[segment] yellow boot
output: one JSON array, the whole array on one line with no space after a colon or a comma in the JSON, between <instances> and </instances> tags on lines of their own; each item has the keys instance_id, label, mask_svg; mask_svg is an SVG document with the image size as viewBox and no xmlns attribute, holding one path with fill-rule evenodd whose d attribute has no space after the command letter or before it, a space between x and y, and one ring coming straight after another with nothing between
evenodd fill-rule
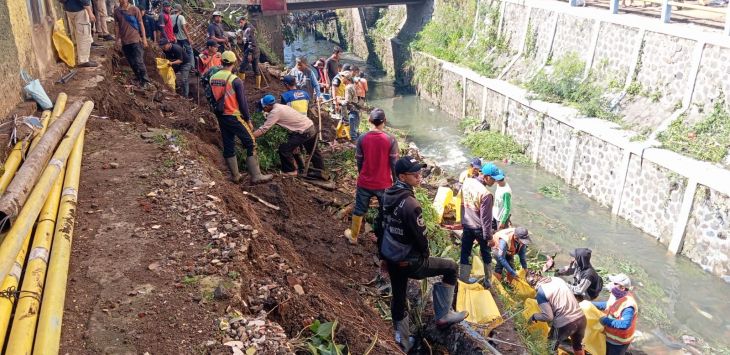
<instances>
[{"instance_id":1,"label":"yellow boot","mask_svg":"<svg viewBox=\"0 0 730 355\"><path fill-rule=\"evenodd\" d=\"M246 74L242 72L240 72L239 71L238 76L241 80L245 82Z\"/></svg>"},{"instance_id":2,"label":"yellow boot","mask_svg":"<svg viewBox=\"0 0 730 355\"><path fill-rule=\"evenodd\" d=\"M261 79L262 79L261 75L256 75L256 85L257 89L261 89Z\"/></svg>"},{"instance_id":3,"label":"yellow boot","mask_svg":"<svg viewBox=\"0 0 730 355\"><path fill-rule=\"evenodd\" d=\"M348 239L350 243L354 245L357 244L357 240L362 222L363 218L363 216L359 216L353 215L352 218L352 223L351 228L345 231L345 235Z\"/></svg>"}]
</instances>

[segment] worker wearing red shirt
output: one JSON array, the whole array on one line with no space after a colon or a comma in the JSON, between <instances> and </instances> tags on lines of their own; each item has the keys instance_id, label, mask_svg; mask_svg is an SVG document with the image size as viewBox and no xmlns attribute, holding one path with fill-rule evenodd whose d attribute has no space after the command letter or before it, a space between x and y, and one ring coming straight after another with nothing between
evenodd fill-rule
<instances>
[{"instance_id":1,"label":"worker wearing red shirt","mask_svg":"<svg viewBox=\"0 0 730 355\"><path fill-rule=\"evenodd\" d=\"M398 144L394 137L384 131L386 119L383 109L376 108L370 113L369 121L373 129L359 137L356 144L356 160L359 173L351 226L345 233L351 244L356 244L363 218L369 208L371 197L377 197L379 208L382 208L382 200L385 189L392 187L394 180L394 169L395 163L398 158Z\"/></svg>"}]
</instances>

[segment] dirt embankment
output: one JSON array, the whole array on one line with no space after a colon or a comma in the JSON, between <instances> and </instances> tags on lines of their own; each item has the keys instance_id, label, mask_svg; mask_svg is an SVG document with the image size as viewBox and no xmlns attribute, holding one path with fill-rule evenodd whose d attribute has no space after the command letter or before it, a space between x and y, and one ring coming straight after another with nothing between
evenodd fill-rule
<instances>
[{"instance_id":1,"label":"dirt embankment","mask_svg":"<svg viewBox=\"0 0 730 355\"><path fill-rule=\"evenodd\" d=\"M297 179L277 177L271 183L259 186L235 185L227 181L221 156L216 120L205 108L162 89L142 91L131 86L129 67L108 49L94 50L101 68L81 70L69 84L47 88L52 95L65 90L72 100L85 96L94 99L96 107L87 129L76 230L63 330L62 351L70 354L127 353L175 354L232 352L226 341L245 350L253 346L265 354L292 353L301 342L291 340L316 319L338 321L337 343L347 344L352 353L363 353L374 343L373 354L400 353L392 338L392 329L365 297L371 291L366 285L377 272L374 243L365 237L359 246L351 247L341 235L348 224L333 213L352 198L350 190L325 191ZM251 104L264 93L254 88L253 78L247 78L247 88ZM277 211L244 195L246 190L281 208Z\"/></svg>"}]
</instances>

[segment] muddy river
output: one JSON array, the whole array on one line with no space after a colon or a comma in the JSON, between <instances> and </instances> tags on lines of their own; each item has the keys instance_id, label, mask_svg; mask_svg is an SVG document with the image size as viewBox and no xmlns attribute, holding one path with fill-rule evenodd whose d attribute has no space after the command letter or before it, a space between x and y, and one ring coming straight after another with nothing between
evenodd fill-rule
<instances>
[{"instance_id":1,"label":"muddy river","mask_svg":"<svg viewBox=\"0 0 730 355\"><path fill-rule=\"evenodd\" d=\"M610 209L600 205L566 184L563 180L538 167L501 163L513 192L514 210L512 220L529 228L535 240L535 246L547 254L557 253L557 265L563 265L569 261L568 251L578 247L590 247L593 251L593 265L606 271L628 273L635 285L640 308L639 335L634 345L649 354L683 354L683 338L690 343L695 337L699 343L703 341L714 347L701 352L730 354L730 304L725 297L730 296L730 284L706 272L686 258L669 254L666 247L626 221L612 215ZM386 110L390 126L406 130L423 155L435 161L448 171L455 172L465 167L471 154L460 143L462 135L458 128L458 121L429 103L411 94L399 94L388 81L375 71L366 69L371 89L368 95L369 104ZM330 42L315 39L312 35L303 35L285 49L285 60L290 66L296 56L326 57L333 47ZM548 185L559 190L562 197L548 198L539 193L540 188ZM345 52L341 63L356 63L362 68L367 68L363 60Z\"/></svg>"}]
</instances>

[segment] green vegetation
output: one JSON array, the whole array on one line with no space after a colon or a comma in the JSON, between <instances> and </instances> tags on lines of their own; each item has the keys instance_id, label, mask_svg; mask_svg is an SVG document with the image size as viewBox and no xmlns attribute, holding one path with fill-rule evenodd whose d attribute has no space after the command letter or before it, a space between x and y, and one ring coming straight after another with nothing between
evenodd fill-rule
<instances>
[{"instance_id":1,"label":"green vegetation","mask_svg":"<svg viewBox=\"0 0 730 355\"><path fill-rule=\"evenodd\" d=\"M640 82L634 81L628 87L626 93L631 96L635 96L639 95L642 91L642 86Z\"/></svg>"},{"instance_id":2,"label":"green vegetation","mask_svg":"<svg viewBox=\"0 0 730 355\"><path fill-rule=\"evenodd\" d=\"M234 279L234 280L239 278L240 277L240 273L236 271L229 271L227 274L229 278Z\"/></svg>"},{"instance_id":3,"label":"green vegetation","mask_svg":"<svg viewBox=\"0 0 730 355\"><path fill-rule=\"evenodd\" d=\"M502 294L495 292L497 297L503 306L503 313L510 315L516 313L516 316L512 319L521 342L525 347L525 352L534 355L547 355L551 353L550 348L550 344L545 336L544 338L540 332L534 332L529 330L529 321L522 313L524 310L524 303L518 302L513 302L505 298Z\"/></svg>"},{"instance_id":4,"label":"green vegetation","mask_svg":"<svg viewBox=\"0 0 730 355\"><path fill-rule=\"evenodd\" d=\"M459 121L458 125L459 129L463 131L468 134L472 132L474 127L478 125L481 121L479 118L473 117L466 117Z\"/></svg>"},{"instance_id":5,"label":"green vegetation","mask_svg":"<svg viewBox=\"0 0 730 355\"><path fill-rule=\"evenodd\" d=\"M470 150L472 154L488 161L501 160L506 158L519 163L529 163L529 159L524 154L524 149L510 137L494 131L480 131L468 134L462 139L461 144L465 145Z\"/></svg>"},{"instance_id":6,"label":"green vegetation","mask_svg":"<svg viewBox=\"0 0 730 355\"><path fill-rule=\"evenodd\" d=\"M498 32L499 16L499 5L483 6L480 10L479 19L487 18L487 27L475 33L472 20L466 21L464 19L475 19L477 8L476 0L466 1L445 1L441 3L433 18L417 36L416 40L412 44L412 48L418 51L426 52L446 61L462 64L487 77L495 77L500 69L495 64L499 55L508 51L508 43L505 37ZM468 49L464 46L468 43L472 43Z\"/></svg>"},{"instance_id":7,"label":"green vegetation","mask_svg":"<svg viewBox=\"0 0 730 355\"><path fill-rule=\"evenodd\" d=\"M191 276L187 275L182 279L182 283L187 286L194 285L199 281L199 276Z\"/></svg>"},{"instance_id":8,"label":"green vegetation","mask_svg":"<svg viewBox=\"0 0 730 355\"><path fill-rule=\"evenodd\" d=\"M406 14L406 7L392 7L387 9L381 10L381 15L376 22L374 28L371 29L368 34L371 38L380 40L387 39L397 34L400 25L405 18Z\"/></svg>"},{"instance_id":9,"label":"green vegetation","mask_svg":"<svg viewBox=\"0 0 730 355\"><path fill-rule=\"evenodd\" d=\"M277 150L279 145L286 141L287 137L287 131L276 124L273 128L268 131L265 135L260 138L256 139L256 153L259 159L259 163L262 170L270 170L278 168L280 166L280 162ZM258 112L252 115L252 120L255 127L259 127L264 123L265 119L262 113ZM246 156L245 152L241 150L237 150L237 155L239 163L239 166L243 166L245 162Z\"/></svg>"},{"instance_id":10,"label":"green vegetation","mask_svg":"<svg viewBox=\"0 0 730 355\"><path fill-rule=\"evenodd\" d=\"M712 112L703 120L693 125L689 125L684 122L685 117L681 116L671 123L667 130L659 134L657 138L661 142L663 147L698 159L713 162L721 162L728 153L730 146L730 114L727 109L723 93L720 93L720 99L714 104Z\"/></svg>"},{"instance_id":11,"label":"green vegetation","mask_svg":"<svg viewBox=\"0 0 730 355\"><path fill-rule=\"evenodd\" d=\"M337 344L335 340L336 329L338 324L337 321L321 323L319 320L315 320L307 329L312 332L313 335L303 341L295 342L296 346L300 349L297 350L307 351L313 355L339 355L348 353L345 345Z\"/></svg>"},{"instance_id":12,"label":"green vegetation","mask_svg":"<svg viewBox=\"0 0 730 355\"><path fill-rule=\"evenodd\" d=\"M565 195L561 188L560 184L556 183L552 183L541 186L538 190L539 193L548 198L555 199L564 199Z\"/></svg>"},{"instance_id":13,"label":"green vegetation","mask_svg":"<svg viewBox=\"0 0 730 355\"><path fill-rule=\"evenodd\" d=\"M543 69L526 84L527 88L536 94L537 98L544 101L567 104L575 107L583 114L590 117L595 117L611 121L616 121L620 119L618 115L609 111L609 101L603 97L604 89L589 80L582 80L585 69L585 62L581 60L577 53L572 52L556 60L552 65L552 72Z\"/></svg>"},{"instance_id":14,"label":"green vegetation","mask_svg":"<svg viewBox=\"0 0 730 355\"><path fill-rule=\"evenodd\" d=\"M429 196L427 190L423 188L415 188L415 196L422 208L422 214L426 227L429 239L429 244L431 255L445 257L449 257L456 260L458 254L457 250L453 248L453 244L449 237L449 233L440 227L437 221L437 213L432 203L432 197Z\"/></svg>"},{"instance_id":15,"label":"green vegetation","mask_svg":"<svg viewBox=\"0 0 730 355\"><path fill-rule=\"evenodd\" d=\"M529 20L527 28L525 43L525 48L523 52L523 55L525 58L532 59L534 58L537 50L536 45L537 47L537 31L533 24L532 20Z\"/></svg>"}]
</instances>

